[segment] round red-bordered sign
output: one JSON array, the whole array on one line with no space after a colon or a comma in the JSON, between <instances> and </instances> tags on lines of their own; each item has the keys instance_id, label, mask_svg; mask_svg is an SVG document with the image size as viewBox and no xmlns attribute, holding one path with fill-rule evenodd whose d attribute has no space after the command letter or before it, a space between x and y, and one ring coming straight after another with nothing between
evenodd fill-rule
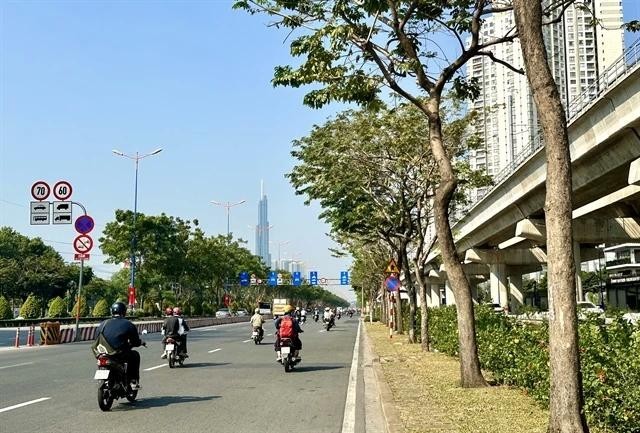
<instances>
[{"instance_id":1,"label":"round red-bordered sign","mask_svg":"<svg viewBox=\"0 0 640 433\"><path fill-rule=\"evenodd\" d=\"M73 246L76 252L81 253L87 253L91 250L93 246L93 242L92 238L87 235L83 234L76 237L73 242Z\"/></svg>"},{"instance_id":2,"label":"round red-bordered sign","mask_svg":"<svg viewBox=\"0 0 640 433\"><path fill-rule=\"evenodd\" d=\"M47 199L51 192L50 186L46 182L42 181L37 181L32 185L31 190L31 194L34 199L40 201Z\"/></svg>"},{"instance_id":3,"label":"round red-bordered sign","mask_svg":"<svg viewBox=\"0 0 640 433\"><path fill-rule=\"evenodd\" d=\"M59 181L54 185L53 189L53 193L55 197L59 200L63 201L69 198L72 194L73 189L70 183L66 181Z\"/></svg>"}]
</instances>

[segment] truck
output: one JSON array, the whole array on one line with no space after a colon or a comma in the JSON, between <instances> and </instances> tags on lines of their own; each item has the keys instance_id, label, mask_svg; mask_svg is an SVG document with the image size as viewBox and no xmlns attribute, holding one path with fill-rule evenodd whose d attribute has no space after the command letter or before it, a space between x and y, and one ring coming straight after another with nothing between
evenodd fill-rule
<instances>
[{"instance_id":1,"label":"truck","mask_svg":"<svg viewBox=\"0 0 640 433\"><path fill-rule=\"evenodd\" d=\"M289 304L289 300L285 298L274 298L273 300L272 313L274 319L277 317L282 316L284 313L284 307Z\"/></svg>"}]
</instances>

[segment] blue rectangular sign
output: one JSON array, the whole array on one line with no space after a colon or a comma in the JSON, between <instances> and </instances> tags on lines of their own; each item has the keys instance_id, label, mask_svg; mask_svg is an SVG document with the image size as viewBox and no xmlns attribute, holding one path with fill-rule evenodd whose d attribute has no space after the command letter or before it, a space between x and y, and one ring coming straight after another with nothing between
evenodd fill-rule
<instances>
[{"instance_id":1,"label":"blue rectangular sign","mask_svg":"<svg viewBox=\"0 0 640 433\"><path fill-rule=\"evenodd\" d=\"M247 272L241 272L239 276L241 286L249 286L249 273Z\"/></svg>"},{"instance_id":2,"label":"blue rectangular sign","mask_svg":"<svg viewBox=\"0 0 640 433\"><path fill-rule=\"evenodd\" d=\"M348 285L349 283L349 275L348 271L341 271L340 276L340 284L343 285Z\"/></svg>"},{"instance_id":3,"label":"blue rectangular sign","mask_svg":"<svg viewBox=\"0 0 640 433\"><path fill-rule=\"evenodd\" d=\"M318 283L318 275L317 271L311 271L309 281L311 285L317 285Z\"/></svg>"},{"instance_id":4,"label":"blue rectangular sign","mask_svg":"<svg viewBox=\"0 0 640 433\"><path fill-rule=\"evenodd\" d=\"M301 272L293 272L292 275L293 285L296 286L300 286L302 282Z\"/></svg>"},{"instance_id":5,"label":"blue rectangular sign","mask_svg":"<svg viewBox=\"0 0 640 433\"><path fill-rule=\"evenodd\" d=\"M268 282L267 282L269 286L277 286L277 272L274 271L270 271L268 277Z\"/></svg>"}]
</instances>

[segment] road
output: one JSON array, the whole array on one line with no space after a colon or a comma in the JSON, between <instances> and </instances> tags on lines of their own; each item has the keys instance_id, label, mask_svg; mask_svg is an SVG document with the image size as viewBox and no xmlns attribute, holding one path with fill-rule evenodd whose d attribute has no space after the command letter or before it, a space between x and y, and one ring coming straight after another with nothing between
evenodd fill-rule
<instances>
[{"instance_id":1,"label":"road","mask_svg":"<svg viewBox=\"0 0 640 433\"><path fill-rule=\"evenodd\" d=\"M283 367L275 361L273 329L272 323L265 324L265 340L258 347L251 342L249 325L245 323L193 329L189 336L190 357L183 368L168 369L166 361L160 359L161 347L159 334L147 334L148 348L139 348L142 356L141 375L142 389L136 402L132 404L123 399L115 402L111 412L102 413L97 406L97 382L93 380L95 361L86 342L34 348L0 349L0 431L14 433L31 432L66 433L115 431L149 433L182 431L187 432L280 432L287 430L318 433L365 432L362 368L356 368L357 375L350 379L358 385L348 392L358 326L358 321L354 318L340 320L337 327L326 333L319 324L311 322L304 325L302 363L291 373L285 373ZM343 416L347 421L343 430Z\"/></svg>"}]
</instances>

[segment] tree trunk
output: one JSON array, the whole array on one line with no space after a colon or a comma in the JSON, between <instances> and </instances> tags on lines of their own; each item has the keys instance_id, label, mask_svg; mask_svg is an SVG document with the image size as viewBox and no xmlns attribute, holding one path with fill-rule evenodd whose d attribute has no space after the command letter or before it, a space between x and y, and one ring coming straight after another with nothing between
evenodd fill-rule
<instances>
[{"instance_id":1,"label":"tree trunk","mask_svg":"<svg viewBox=\"0 0 640 433\"><path fill-rule=\"evenodd\" d=\"M396 302L395 303L395 312L394 323L395 329L398 334L403 334L404 332L403 318L402 309L402 301L399 287L394 294ZM403 269L403 256L400 251L396 251L398 252L398 265L399 269Z\"/></svg>"},{"instance_id":2,"label":"tree trunk","mask_svg":"<svg viewBox=\"0 0 640 433\"><path fill-rule=\"evenodd\" d=\"M544 138L547 163L545 214L547 239L549 314L550 398L550 410L548 432L578 433L589 432L583 410L583 399L578 340L575 283L575 269L572 236L572 207L571 164L566 119L557 88L548 65L542 31L541 5L539 1L514 0L514 13L528 78L536 105Z\"/></svg>"},{"instance_id":3,"label":"tree trunk","mask_svg":"<svg viewBox=\"0 0 640 433\"><path fill-rule=\"evenodd\" d=\"M449 219L449 210L450 202L457 186L457 181L449 157L446 153L442 139L442 127L439 107L440 103L439 96L430 98L423 110L429 117L430 144L433 155L438 165L440 177L440 182L436 190L433 208L438 242L448 278L451 284L457 308L457 319L459 339L459 349L461 376L461 386L467 388L488 386L481 372L476 339L474 312L470 286L457 253L452 234Z\"/></svg>"},{"instance_id":4,"label":"tree trunk","mask_svg":"<svg viewBox=\"0 0 640 433\"><path fill-rule=\"evenodd\" d=\"M421 346L423 351L430 351L430 339L428 323L428 319L427 290L427 284L424 280L421 269L416 269L416 279L419 287L420 293L421 322Z\"/></svg>"},{"instance_id":5,"label":"tree trunk","mask_svg":"<svg viewBox=\"0 0 640 433\"><path fill-rule=\"evenodd\" d=\"M416 318L417 310L416 291L412 279L410 266L406 249L406 245L403 245L401 254L404 256L402 261L403 265L402 269L405 276L405 284L409 300L409 315L408 338L408 342L412 344L416 343L416 337L415 333L416 329Z\"/></svg>"}]
</instances>

